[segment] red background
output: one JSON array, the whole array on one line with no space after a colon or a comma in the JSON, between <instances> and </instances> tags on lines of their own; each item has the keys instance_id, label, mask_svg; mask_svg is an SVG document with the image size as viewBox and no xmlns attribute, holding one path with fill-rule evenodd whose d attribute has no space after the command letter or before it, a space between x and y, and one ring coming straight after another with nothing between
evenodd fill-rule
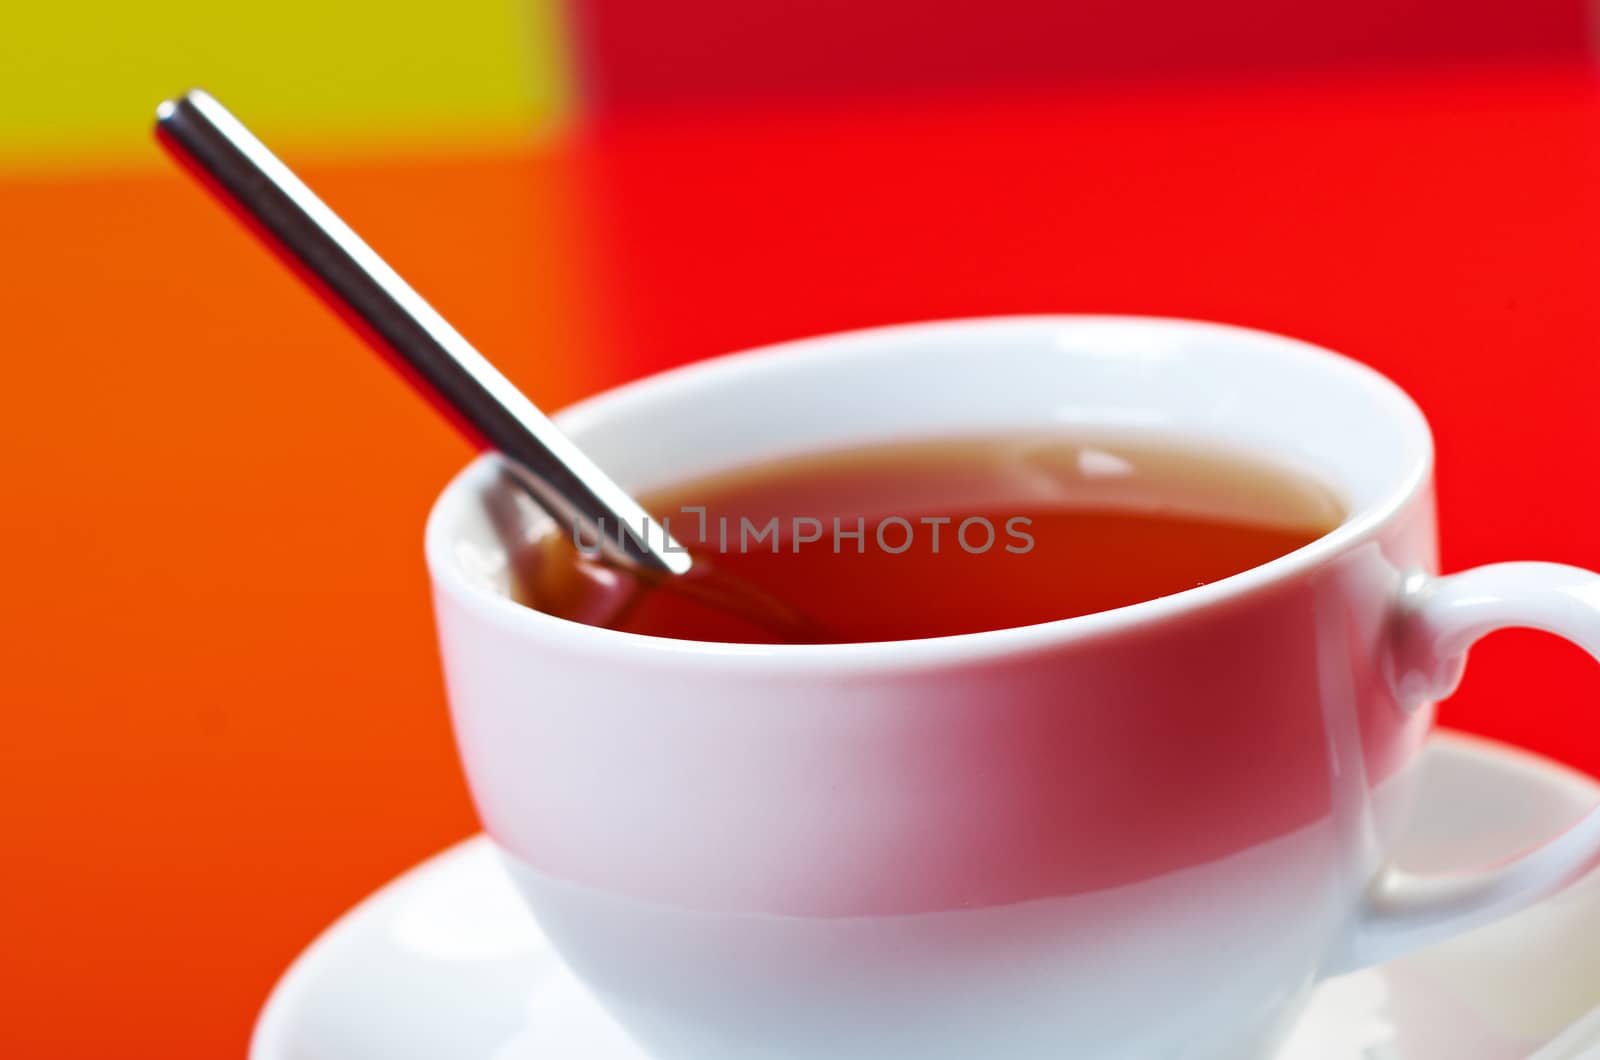
<instances>
[{"instance_id":1,"label":"red background","mask_svg":"<svg viewBox=\"0 0 1600 1060\"><path fill-rule=\"evenodd\" d=\"M1486 60L1582 60L1590 53L1590 13L1582 0L1353 0L1295 3L1282 0L1211 0L1199 4L1164 0L802 0L777 4L734 0L580 0L572 9L582 33L589 100L606 111L631 112L730 100L845 98L933 91L949 94L978 87L1053 88L1219 74L1232 77L1281 71L1340 71Z\"/></svg>"},{"instance_id":2,"label":"red background","mask_svg":"<svg viewBox=\"0 0 1600 1060\"><path fill-rule=\"evenodd\" d=\"M1600 566L1599 501L1591 484L1600 329L1600 98L1590 73L1546 56L1537 63L1176 79L1134 87L977 88L936 100L774 100L760 113L705 106L638 121L627 108L562 145L504 154L305 167L313 185L541 403L550 406L684 360L808 333L918 318L1034 311L1144 312L1218 319L1277 330L1342 349L1391 375L1429 411L1438 437L1445 567L1527 557ZM0 532L6 563L6 735L0 747L0 884L3 888L0 1055L70 1057L239 1055L256 1009L281 968L334 916L386 878L475 828L449 741L420 553L421 522L436 490L468 454L451 433L215 205L173 172L118 178L8 180L0 190L0 294L7 309L0 440L8 460ZM1481 647L1444 722L1514 741L1600 774L1599 674L1577 650L1537 635L1499 634Z\"/></svg>"}]
</instances>

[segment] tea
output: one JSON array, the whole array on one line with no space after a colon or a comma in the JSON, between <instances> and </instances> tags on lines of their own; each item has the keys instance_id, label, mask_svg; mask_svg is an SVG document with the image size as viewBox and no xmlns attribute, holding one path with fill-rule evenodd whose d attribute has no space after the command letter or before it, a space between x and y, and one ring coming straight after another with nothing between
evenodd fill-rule
<instances>
[{"instance_id":1,"label":"tea","mask_svg":"<svg viewBox=\"0 0 1600 1060\"><path fill-rule=\"evenodd\" d=\"M1337 496L1314 479L1251 456L1142 437L1035 435L884 444L780 459L675 486L644 497L645 504L715 577L749 587L809 619L804 635L782 622L764 622L748 607L723 607L675 587L642 585L600 564L562 536L545 537L519 558L521 602L560 616L635 633L689 640L758 643L798 640L861 642L944 636L1032 624L1102 611L1178 592L1247 570L1302 547L1337 526L1344 514Z\"/></svg>"}]
</instances>

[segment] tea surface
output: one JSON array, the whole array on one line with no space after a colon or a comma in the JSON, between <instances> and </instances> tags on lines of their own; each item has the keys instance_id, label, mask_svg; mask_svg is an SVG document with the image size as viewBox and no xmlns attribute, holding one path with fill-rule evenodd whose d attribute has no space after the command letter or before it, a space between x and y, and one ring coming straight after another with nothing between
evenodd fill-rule
<instances>
[{"instance_id":1,"label":"tea surface","mask_svg":"<svg viewBox=\"0 0 1600 1060\"><path fill-rule=\"evenodd\" d=\"M1336 495L1318 481L1252 457L1136 437L1029 435L885 444L778 460L674 486L641 499L719 579L748 584L808 617L813 628L805 640L860 642L932 637L1032 624L1102 611L1178 592L1247 570L1302 547L1337 526L1345 513ZM519 558L521 602L560 616L636 633L690 640L762 643L794 639L778 624L750 621L748 609L711 607L693 593L640 585L586 557L563 537L543 539Z\"/></svg>"}]
</instances>

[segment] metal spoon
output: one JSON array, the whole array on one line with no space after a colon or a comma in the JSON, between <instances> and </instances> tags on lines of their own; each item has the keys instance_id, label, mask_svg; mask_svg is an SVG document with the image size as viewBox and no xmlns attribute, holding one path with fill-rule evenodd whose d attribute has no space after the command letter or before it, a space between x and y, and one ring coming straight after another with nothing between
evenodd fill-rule
<instances>
[{"instance_id":1,"label":"metal spoon","mask_svg":"<svg viewBox=\"0 0 1600 1060\"><path fill-rule=\"evenodd\" d=\"M596 548L607 563L639 576L635 584L611 598L618 616L651 586L663 588L752 623L783 641L804 642L828 639L808 617L754 585L722 573L701 554L692 558L649 513L581 452L553 423L395 272L228 110L203 90L195 90L158 106L156 132L163 144L226 203L381 351L395 358L407 379L471 437L501 452L510 471L585 554Z\"/></svg>"},{"instance_id":2,"label":"metal spoon","mask_svg":"<svg viewBox=\"0 0 1600 1060\"><path fill-rule=\"evenodd\" d=\"M157 133L163 142L250 223L267 234L278 250L384 351L397 357L408 378L471 435L506 456L512 472L573 539L592 549L596 541L607 559L639 573L680 576L688 574L694 562L657 521L561 433L545 415L422 298L234 116L207 92L195 90L157 107Z\"/></svg>"}]
</instances>

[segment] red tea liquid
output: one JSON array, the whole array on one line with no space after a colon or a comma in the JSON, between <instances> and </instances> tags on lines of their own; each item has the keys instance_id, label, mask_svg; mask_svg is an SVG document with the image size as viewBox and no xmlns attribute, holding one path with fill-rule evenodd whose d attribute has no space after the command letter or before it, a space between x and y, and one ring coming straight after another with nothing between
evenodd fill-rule
<instances>
[{"instance_id":1,"label":"red tea liquid","mask_svg":"<svg viewBox=\"0 0 1600 1060\"><path fill-rule=\"evenodd\" d=\"M803 634L746 607L716 606L700 593L636 584L586 558L566 538L549 537L520 556L522 602L557 615L639 634L702 641L766 643L789 640L860 642L932 637L1026 625L1103 611L1193 588L1258 566L1304 546L1337 526L1345 512L1334 493L1316 480L1256 458L1141 438L1032 435L887 444L783 459L681 484L644 497L644 503L697 558L706 578L746 586L809 619Z\"/></svg>"}]
</instances>

